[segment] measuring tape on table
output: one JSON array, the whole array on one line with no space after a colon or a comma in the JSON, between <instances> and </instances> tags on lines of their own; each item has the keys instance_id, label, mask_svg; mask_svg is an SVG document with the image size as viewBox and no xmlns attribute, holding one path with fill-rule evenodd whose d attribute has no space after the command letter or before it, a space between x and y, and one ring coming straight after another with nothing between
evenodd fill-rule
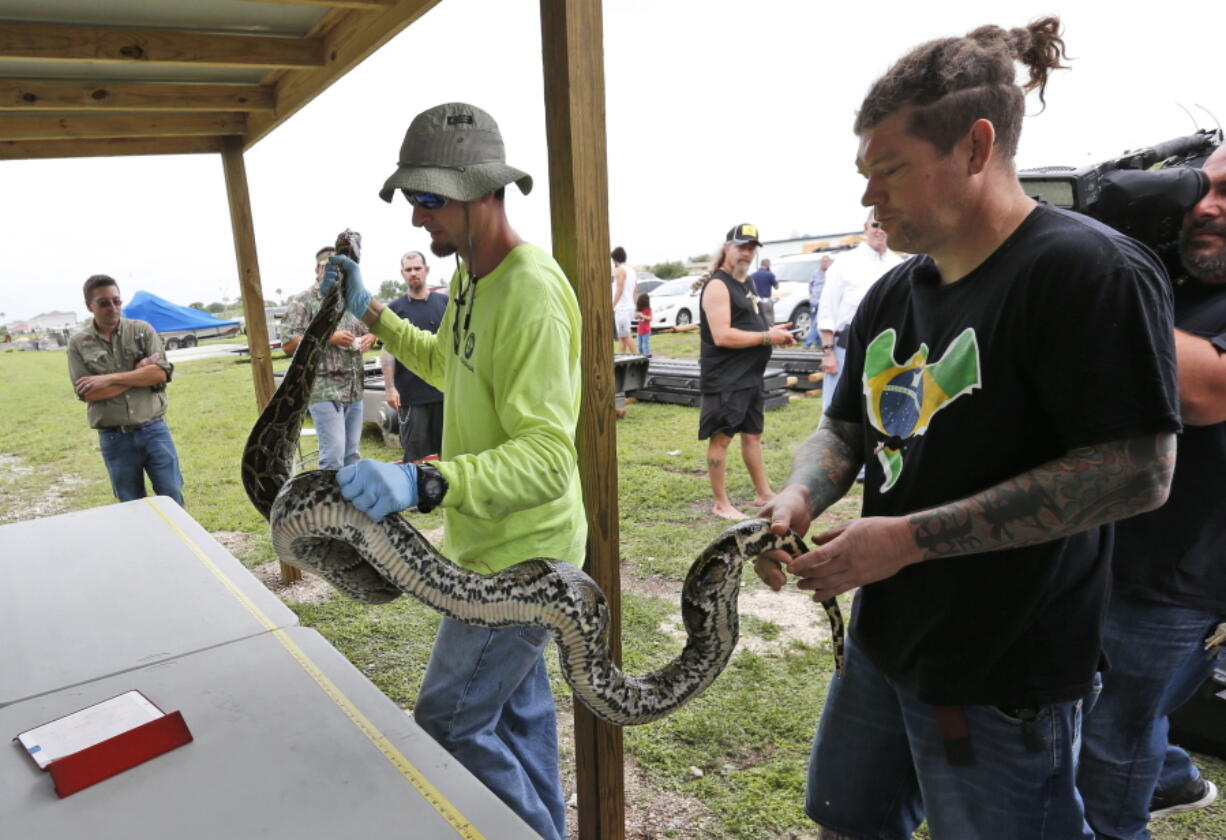
<instances>
[{"instance_id":1,"label":"measuring tape on table","mask_svg":"<svg viewBox=\"0 0 1226 840\"><path fill-rule=\"evenodd\" d=\"M205 566L240 603L272 634L332 701L368 739L375 747L464 840L485 840L483 836L391 742L321 670L299 646L262 611L152 499L146 498L147 502Z\"/></svg>"}]
</instances>

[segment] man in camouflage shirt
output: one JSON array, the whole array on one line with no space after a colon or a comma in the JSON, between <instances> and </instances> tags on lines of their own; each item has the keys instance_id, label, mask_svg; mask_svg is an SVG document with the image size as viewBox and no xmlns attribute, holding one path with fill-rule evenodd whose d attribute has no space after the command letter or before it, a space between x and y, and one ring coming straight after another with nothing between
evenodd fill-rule
<instances>
[{"instance_id":1,"label":"man in camouflage shirt","mask_svg":"<svg viewBox=\"0 0 1226 840\"><path fill-rule=\"evenodd\" d=\"M167 404L165 385L173 375L173 365L163 358L161 339L148 322L121 318L121 296L116 281L105 275L93 275L83 284L85 303L93 318L89 325L71 337L68 347L69 374L78 398L87 403L87 416L90 426L99 432L100 447L116 498L121 502L146 497L144 475L148 474L156 494L170 497L182 506L182 478L175 446L163 417Z\"/></svg>"},{"instance_id":2,"label":"man in camouflage shirt","mask_svg":"<svg viewBox=\"0 0 1226 840\"><path fill-rule=\"evenodd\" d=\"M318 440L321 469L336 469L358 461L363 417L362 399L364 386L363 354L372 347L376 339L359 319L346 312L320 357L309 405ZM316 253L316 278L313 287L291 299L280 330L283 349L291 355L295 352L305 331L323 304L319 286L325 264L336 249L327 246Z\"/></svg>"}]
</instances>

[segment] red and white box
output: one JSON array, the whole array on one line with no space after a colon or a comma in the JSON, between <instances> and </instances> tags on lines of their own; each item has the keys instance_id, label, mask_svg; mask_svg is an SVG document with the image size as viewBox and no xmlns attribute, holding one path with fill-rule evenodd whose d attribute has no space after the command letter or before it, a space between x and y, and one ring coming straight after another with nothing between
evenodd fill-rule
<instances>
[{"instance_id":1,"label":"red and white box","mask_svg":"<svg viewBox=\"0 0 1226 840\"><path fill-rule=\"evenodd\" d=\"M190 742L193 738L180 712L165 713L139 691L132 690L21 733L14 737L42 770L49 771L58 796L64 797Z\"/></svg>"}]
</instances>

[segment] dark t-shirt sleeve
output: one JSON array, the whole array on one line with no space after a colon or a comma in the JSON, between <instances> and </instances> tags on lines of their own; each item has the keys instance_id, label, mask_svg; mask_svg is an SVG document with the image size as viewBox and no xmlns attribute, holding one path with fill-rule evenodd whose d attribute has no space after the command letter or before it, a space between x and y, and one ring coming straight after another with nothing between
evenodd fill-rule
<instances>
[{"instance_id":1,"label":"dark t-shirt sleeve","mask_svg":"<svg viewBox=\"0 0 1226 840\"><path fill-rule=\"evenodd\" d=\"M1173 307L1169 281L1156 256L1131 239L1102 235L1082 238L1076 243L1060 240L1042 253L1024 299L1016 302L1024 309L1026 325L1033 334L1032 351L1020 369L1033 381L1038 407L1051 417L1066 449L1179 430L1178 391L1173 335Z\"/></svg>"}]
</instances>

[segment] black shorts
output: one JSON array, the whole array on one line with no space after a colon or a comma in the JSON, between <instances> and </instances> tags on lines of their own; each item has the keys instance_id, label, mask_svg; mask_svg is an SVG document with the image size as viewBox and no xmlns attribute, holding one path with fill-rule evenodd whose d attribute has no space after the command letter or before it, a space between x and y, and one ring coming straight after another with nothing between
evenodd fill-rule
<instances>
[{"instance_id":1,"label":"black shorts","mask_svg":"<svg viewBox=\"0 0 1226 840\"><path fill-rule=\"evenodd\" d=\"M702 394L699 433L698 438L703 441L717 434L722 434L730 437L739 432L749 434L762 434L764 427L764 393L760 384L751 387L730 392Z\"/></svg>"},{"instance_id":2,"label":"black shorts","mask_svg":"<svg viewBox=\"0 0 1226 840\"><path fill-rule=\"evenodd\" d=\"M400 426L400 438L403 450L403 462L417 461L429 455L439 455L441 451L443 420L443 401L419 405L402 405L399 412Z\"/></svg>"}]
</instances>

